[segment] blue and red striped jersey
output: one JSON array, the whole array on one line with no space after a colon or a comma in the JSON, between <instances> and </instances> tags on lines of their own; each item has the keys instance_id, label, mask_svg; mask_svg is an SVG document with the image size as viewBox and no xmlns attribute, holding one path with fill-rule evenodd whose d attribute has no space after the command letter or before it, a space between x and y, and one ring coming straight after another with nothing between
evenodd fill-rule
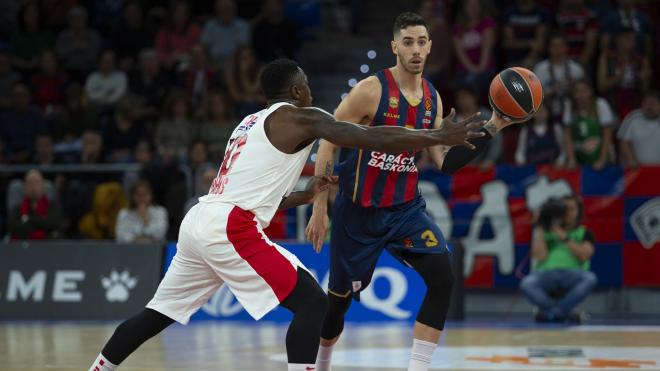
<instances>
[{"instance_id":1,"label":"blue and red striped jersey","mask_svg":"<svg viewBox=\"0 0 660 371\"><path fill-rule=\"evenodd\" d=\"M419 153L412 150L399 153L385 153L367 150L342 148L339 161L340 171L340 190L356 204L365 207L386 207L401 204L412 200L418 195L418 170L415 163ZM382 91L378 108L372 122L368 126L389 125L420 129L425 129L432 126L437 112L437 93L434 87L426 80L422 79L423 91L423 99L416 105L411 105L404 96L397 85L390 70L386 69L376 74L380 82Z\"/></svg>"}]
</instances>

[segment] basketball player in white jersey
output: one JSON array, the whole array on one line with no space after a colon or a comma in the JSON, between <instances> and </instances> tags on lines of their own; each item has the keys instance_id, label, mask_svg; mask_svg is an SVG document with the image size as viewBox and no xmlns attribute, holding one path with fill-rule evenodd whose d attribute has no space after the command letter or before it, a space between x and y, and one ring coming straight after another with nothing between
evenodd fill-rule
<instances>
[{"instance_id":1,"label":"basketball player in white jersey","mask_svg":"<svg viewBox=\"0 0 660 371\"><path fill-rule=\"evenodd\" d=\"M310 107L312 98L305 74L292 60L280 59L268 64L261 75L261 87L268 101L268 108L245 118L233 132L222 164L208 194L186 214L180 228L176 254L154 297L142 312L120 324L91 367L90 371L113 370L145 341L157 334L175 321L184 324L225 283L249 314L257 320L279 305L294 313L286 337L289 370L314 370L322 323L326 312L327 298L318 284L294 255L268 239L264 232L276 210L313 202L314 197L337 179L327 176L314 177L305 191L292 192L315 140L321 138L345 147L356 147L393 152L422 148L440 144L473 146L466 140L484 135L479 130L485 122L472 122L475 116L455 125L449 116L440 129L416 130L399 127L367 127L338 121L324 111Z\"/></svg>"}]
</instances>

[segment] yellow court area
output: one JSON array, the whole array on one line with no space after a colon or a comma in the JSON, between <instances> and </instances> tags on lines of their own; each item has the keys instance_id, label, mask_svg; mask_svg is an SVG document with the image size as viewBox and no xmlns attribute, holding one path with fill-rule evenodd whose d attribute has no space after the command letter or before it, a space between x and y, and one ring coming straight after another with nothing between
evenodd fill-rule
<instances>
[{"instance_id":1,"label":"yellow court area","mask_svg":"<svg viewBox=\"0 0 660 371\"><path fill-rule=\"evenodd\" d=\"M462 324L450 324L434 357L431 369L440 370L660 370L660 326L617 326L609 325L573 326L535 326L524 323L501 323L495 320ZM200 371L223 370L286 370L284 341L287 326L264 323L239 322L227 323L215 322L196 322L188 326L174 325L146 343L123 363L118 370L196 370ZM0 370L11 371L59 370L63 371L86 370L118 323L40 322L0 322ZM333 370L340 371L404 370L407 364L412 328L406 323L395 323L384 325L358 325L348 326L333 355Z\"/></svg>"}]
</instances>

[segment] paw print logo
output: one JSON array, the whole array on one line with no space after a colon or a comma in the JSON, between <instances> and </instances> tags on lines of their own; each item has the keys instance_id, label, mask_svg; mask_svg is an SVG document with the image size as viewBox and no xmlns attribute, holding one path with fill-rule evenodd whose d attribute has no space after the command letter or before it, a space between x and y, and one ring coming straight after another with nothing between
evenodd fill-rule
<instances>
[{"instance_id":1,"label":"paw print logo","mask_svg":"<svg viewBox=\"0 0 660 371\"><path fill-rule=\"evenodd\" d=\"M137 279L130 276L129 272L125 270L119 273L114 269L108 277L101 277L101 281L102 285L106 291L106 299L110 302L124 302L128 300L130 292L137 284Z\"/></svg>"}]
</instances>

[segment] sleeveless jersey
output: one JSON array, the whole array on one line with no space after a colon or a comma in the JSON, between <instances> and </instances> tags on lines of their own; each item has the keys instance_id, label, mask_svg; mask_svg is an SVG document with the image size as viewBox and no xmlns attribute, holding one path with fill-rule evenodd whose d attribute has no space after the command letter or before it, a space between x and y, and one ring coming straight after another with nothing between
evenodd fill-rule
<instances>
[{"instance_id":1,"label":"sleeveless jersey","mask_svg":"<svg viewBox=\"0 0 660 371\"><path fill-rule=\"evenodd\" d=\"M267 138L264 124L267 117L274 111L289 103L277 103L268 108L244 118L232 134L229 140L223 161L207 195L200 198L200 202L220 202L234 205L242 209L253 213L262 227L268 226L282 199L291 193L299 178L314 143L293 154L286 154L277 149Z\"/></svg>"},{"instance_id":2,"label":"sleeveless jersey","mask_svg":"<svg viewBox=\"0 0 660 371\"><path fill-rule=\"evenodd\" d=\"M356 204L365 207L386 207L401 204L415 199L418 194L418 170L415 163L419 153L412 150L399 153L385 153L367 150L342 148L339 161L340 171L340 190ZM370 126L388 125L419 129L425 129L431 127L435 119L437 111L437 92L427 80L422 80L423 96L421 102L414 106L409 103L399 89L390 70L386 69L376 73L381 85L381 97L377 111Z\"/></svg>"}]
</instances>

